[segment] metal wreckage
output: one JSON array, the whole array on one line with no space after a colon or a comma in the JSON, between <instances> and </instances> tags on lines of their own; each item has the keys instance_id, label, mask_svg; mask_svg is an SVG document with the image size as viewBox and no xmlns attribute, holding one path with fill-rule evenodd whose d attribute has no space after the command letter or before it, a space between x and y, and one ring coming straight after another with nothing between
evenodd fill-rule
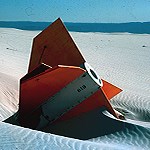
<instances>
[{"instance_id":1,"label":"metal wreckage","mask_svg":"<svg viewBox=\"0 0 150 150\"><path fill-rule=\"evenodd\" d=\"M91 66L87 63L62 22L60 18L59 18L34 38L32 48L28 70L28 73L20 79L20 85L19 108L18 112L3 122L5 122L33 129L81 139L87 139L107 134L122 127L122 123L118 121L120 118L125 118L113 108L110 103L109 100L122 91L121 89L100 78ZM107 111L118 119L113 119L104 114L103 111Z\"/></svg>"}]
</instances>

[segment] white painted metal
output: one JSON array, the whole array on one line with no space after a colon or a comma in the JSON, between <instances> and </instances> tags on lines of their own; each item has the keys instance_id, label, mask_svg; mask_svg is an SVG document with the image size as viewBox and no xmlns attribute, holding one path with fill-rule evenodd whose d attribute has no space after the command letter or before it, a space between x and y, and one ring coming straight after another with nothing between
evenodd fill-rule
<instances>
[{"instance_id":1,"label":"white painted metal","mask_svg":"<svg viewBox=\"0 0 150 150\"><path fill-rule=\"evenodd\" d=\"M103 83L99 76L90 65L89 65L86 61L83 65L86 70L89 74L92 79L101 87L103 86Z\"/></svg>"}]
</instances>

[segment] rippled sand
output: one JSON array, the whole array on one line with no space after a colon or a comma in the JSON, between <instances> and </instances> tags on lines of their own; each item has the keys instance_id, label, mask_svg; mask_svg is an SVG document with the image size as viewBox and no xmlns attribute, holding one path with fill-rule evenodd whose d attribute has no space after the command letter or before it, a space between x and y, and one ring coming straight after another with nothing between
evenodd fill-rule
<instances>
[{"instance_id":1,"label":"rippled sand","mask_svg":"<svg viewBox=\"0 0 150 150\"><path fill-rule=\"evenodd\" d=\"M132 34L124 33L120 34L88 33L84 33L70 32L73 38L87 61L97 72L102 78L110 82L124 90L110 101L114 108L126 116L125 124L123 121L123 127L121 130L105 135L90 139L87 141L79 140L32 130L0 122L0 149L78 149L132 149L139 150L143 149L147 150L150 146L150 72L150 35L146 34ZM33 36L34 38L40 31L25 31L13 29L0 28L0 121L4 120L16 112L18 108L19 94L19 80L27 71ZM98 132L101 128L100 121L95 122L95 126L93 126L94 123L90 122L89 127L96 128ZM112 116L107 115L113 120Z\"/></svg>"}]
</instances>

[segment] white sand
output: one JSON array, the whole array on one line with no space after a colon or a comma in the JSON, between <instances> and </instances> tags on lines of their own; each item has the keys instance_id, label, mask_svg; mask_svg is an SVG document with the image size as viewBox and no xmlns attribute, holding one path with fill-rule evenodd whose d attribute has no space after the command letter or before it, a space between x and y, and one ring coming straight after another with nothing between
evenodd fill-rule
<instances>
[{"instance_id":1,"label":"white sand","mask_svg":"<svg viewBox=\"0 0 150 150\"><path fill-rule=\"evenodd\" d=\"M125 115L127 119L126 121L131 123L140 125L141 126L127 124L125 129L121 131L86 141L77 140L44 133L23 128L0 122L0 149L73 149L144 149L148 149L150 146L150 77L150 35L128 34L129 33L117 34L89 33L77 33L71 32L71 34L89 64L92 65L101 77L123 89L123 92L116 96L111 102L115 108ZM19 79L25 74L27 70L33 37L40 33L37 31L26 31L11 29L0 28L0 121L2 121L17 111L19 95Z\"/></svg>"}]
</instances>

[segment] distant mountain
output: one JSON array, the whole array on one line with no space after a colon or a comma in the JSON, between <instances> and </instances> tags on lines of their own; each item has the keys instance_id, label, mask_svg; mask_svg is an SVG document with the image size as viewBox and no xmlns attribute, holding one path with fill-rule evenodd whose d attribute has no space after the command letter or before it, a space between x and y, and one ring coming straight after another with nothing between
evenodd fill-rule
<instances>
[{"instance_id":1,"label":"distant mountain","mask_svg":"<svg viewBox=\"0 0 150 150\"><path fill-rule=\"evenodd\" d=\"M140 22L122 23L72 23L66 22L65 24L67 28L69 31L82 32L102 32L106 33L121 32L137 33L140 34L150 34L150 22ZM7 21L0 21L0 27L9 28L15 28L25 30L42 30L51 24L51 22L37 22L15 21L11 22Z\"/></svg>"}]
</instances>

